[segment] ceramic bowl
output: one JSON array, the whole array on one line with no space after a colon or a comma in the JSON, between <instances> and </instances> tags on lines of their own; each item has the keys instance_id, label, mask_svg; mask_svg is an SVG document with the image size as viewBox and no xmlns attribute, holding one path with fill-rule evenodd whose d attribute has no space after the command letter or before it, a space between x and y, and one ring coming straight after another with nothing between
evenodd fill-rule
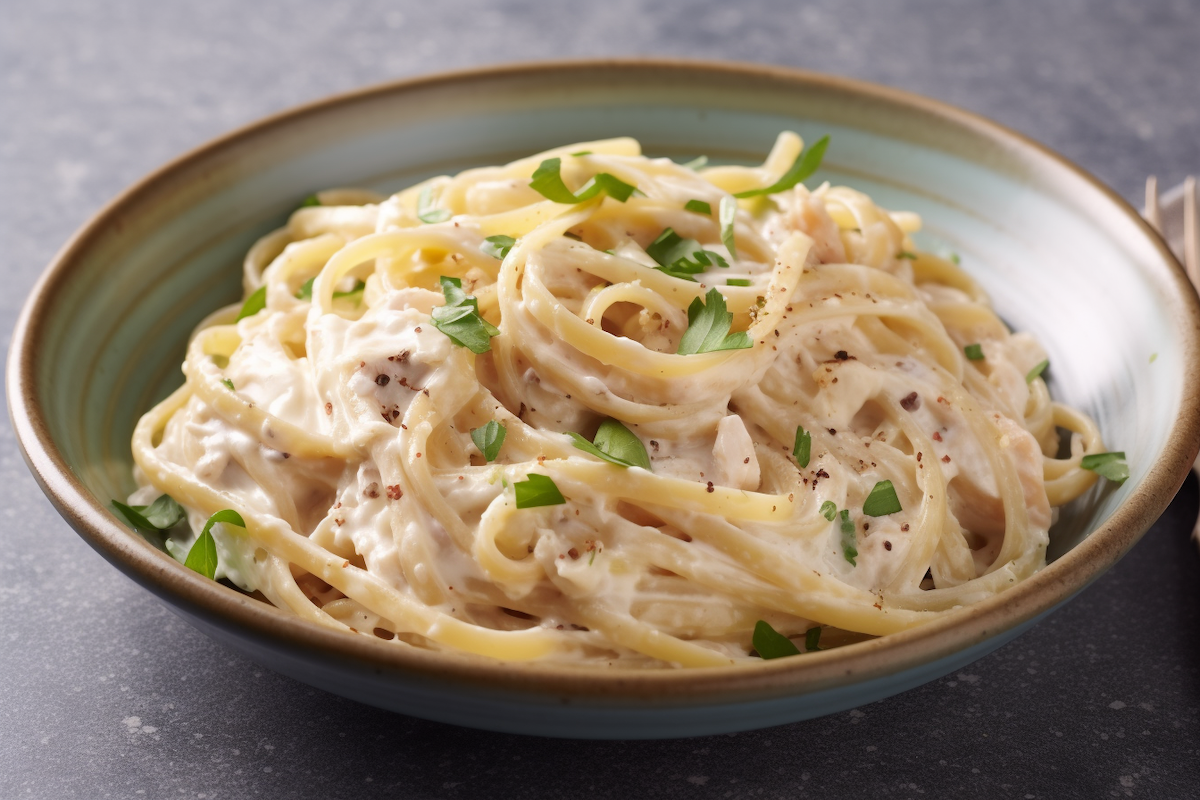
<instances>
[{"instance_id":1,"label":"ceramic bowl","mask_svg":"<svg viewBox=\"0 0 1200 800\"><path fill-rule=\"evenodd\" d=\"M487 729L584 738L673 737L765 727L843 710L894 694L949 673L1007 642L1085 587L1131 547L1167 505L1187 473L1200 441L1200 312L1184 273L1161 241L1129 206L1091 176L1022 136L972 114L891 89L828 76L767 67L656 61L605 61L523 65L442 75L355 91L271 117L196 149L147 177L108 204L68 242L36 285L16 328L8 364L8 396L14 427L32 472L66 521L103 556L213 638L286 675L356 700L421 717ZM927 223L918 245L958 252L1012 327L1035 332L1050 352L1052 393L1095 416L1111 448L1126 451L1132 475L1122 487L1101 487L1067 507L1053 531L1049 566L1001 595L912 631L801 657L721 669L630 671L502 664L466 656L425 651L314 626L185 569L112 515L108 503L132 490L130 435L137 417L179 384L185 340L206 313L240 297L240 261L255 238L282 224L301 199L320 187L356 185L390 192L429 176L507 160L560 144L621 134L638 137L649 154L758 163L781 129L794 129L810 141L828 133L833 141L818 177L864 189L886 207L917 211Z\"/></svg>"}]
</instances>

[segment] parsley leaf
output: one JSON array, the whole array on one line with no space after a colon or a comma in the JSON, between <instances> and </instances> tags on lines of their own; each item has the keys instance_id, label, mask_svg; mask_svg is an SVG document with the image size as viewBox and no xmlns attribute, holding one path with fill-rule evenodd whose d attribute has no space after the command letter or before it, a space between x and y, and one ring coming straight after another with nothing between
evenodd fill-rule
<instances>
[{"instance_id":1,"label":"parsley leaf","mask_svg":"<svg viewBox=\"0 0 1200 800\"><path fill-rule=\"evenodd\" d=\"M593 442L588 442L580 433L568 432L576 448L622 467L636 466L651 471L651 463L646 450L640 439L621 423L614 419L609 418L600 424Z\"/></svg>"},{"instance_id":2,"label":"parsley leaf","mask_svg":"<svg viewBox=\"0 0 1200 800\"><path fill-rule=\"evenodd\" d=\"M245 528L245 523L240 514L230 509L226 509L217 512L210 517L204 527L200 536L189 551L185 561L185 566L211 579L215 579L215 573L218 562L218 556L214 540L211 533L212 527L218 522Z\"/></svg>"},{"instance_id":3,"label":"parsley leaf","mask_svg":"<svg viewBox=\"0 0 1200 800\"><path fill-rule=\"evenodd\" d=\"M478 312L478 301L461 290L461 279L444 276L440 276L439 280L445 297L445 305L433 309L431 316L432 323L457 345L466 347L476 354L481 354L490 350L490 338L499 334L499 330L484 319Z\"/></svg>"},{"instance_id":4,"label":"parsley leaf","mask_svg":"<svg viewBox=\"0 0 1200 800\"><path fill-rule=\"evenodd\" d=\"M471 430L471 438L484 457L486 462L493 462L497 457L506 436L506 427L492 419L483 427Z\"/></svg>"},{"instance_id":5,"label":"parsley leaf","mask_svg":"<svg viewBox=\"0 0 1200 800\"><path fill-rule=\"evenodd\" d=\"M796 432L793 453L800 467L807 467L810 461L811 451L811 436L802 426L798 426Z\"/></svg>"},{"instance_id":6,"label":"parsley leaf","mask_svg":"<svg viewBox=\"0 0 1200 800\"><path fill-rule=\"evenodd\" d=\"M714 264L727 269L728 263L718 253L704 249L695 239L685 239L668 226L646 249L647 254L661 265L658 269L674 277L695 281L690 276L701 273Z\"/></svg>"},{"instance_id":7,"label":"parsley leaf","mask_svg":"<svg viewBox=\"0 0 1200 800\"><path fill-rule=\"evenodd\" d=\"M361 280L356 280L355 284L352 289L343 292L341 291L337 291L333 292L332 296L334 299L345 298L349 298L362 293L365 288L365 283Z\"/></svg>"},{"instance_id":8,"label":"parsley leaf","mask_svg":"<svg viewBox=\"0 0 1200 800\"><path fill-rule=\"evenodd\" d=\"M952 251L949 255L949 259L953 264L957 265L961 265L961 259L958 253Z\"/></svg>"},{"instance_id":9,"label":"parsley leaf","mask_svg":"<svg viewBox=\"0 0 1200 800\"><path fill-rule=\"evenodd\" d=\"M821 626L816 626L806 631L805 640L805 649L808 653L822 650L823 648L819 647L819 643L822 630Z\"/></svg>"},{"instance_id":10,"label":"parsley leaf","mask_svg":"<svg viewBox=\"0 0 1200 800\"><path fill-rule=\"evenodd\" d=\"M918 256L914 253L909 251L900 251L895 258L905 260L916 260Z\"/></svg>"},{"instance_id":11,"label":"parsley leaf","mask_svg":"<svg viewBox=\"0 0 1200 800\"><path fill-rule=\"evenodd\" d=\"M855 525L851 520L849 510L844 509L840 513L841 545L844 557L852 566L856 566L856 559L858 552L856 548Z\"/></svg>"},{"instance_id":12,"label":"parsley leaf","mask_svg":"<svg viewBox=\"0 0 1200 800\"><path fill-rule=\"evenodd\" d=\"M726 281L726 286L743 287L747 287L751 286L751 282L749 279L731 278Z\"/></svg>"},{"instance_id":13,"label":"parsley leaf","mask_svg":"<svg viewBox=\"0 0 1200 800\"><path fill-rule=\"evenodd\" d=\"M696 199L692 199L687 202L684 207L685 210L706 215L711 215L712 211L711 206L708 202Z\"/></svg>"},{"instance_id":14,"label":"parsley leaf","mask_svg":"<svg viewBox=\"0 0 1200 800\"><path fill-rule=\"evenodd\" d=\"M1049 360L1043 360L1031 369L1026 376L1026 382L1030 383L1037 378L1049 367Z\"/></svg>"},{"instance_id":15,"label":"parsley leaf","mask_svg":"<svg viewBox=\"0 0 1200 800\"><path fill-rule=\"evenodd\" d=\"M967 345L964 348L964 355L970 360L984 360L985 357L982 348L981 344L976 343Z\"/></svg>"},{"instance_id":16,"label":"parsley leaf","mask_svg":"<svg viewBox=\"0 0 1200 800\"><path fill-rule=\"evenodd\" d=\"M685 355L736 349L752 348L753 344L748 334L743 331L728 334L733 315L726 310L725 300L719 291L713 287L706 295L707 303L696 297L688 308L689 326L681 338L678 353Z\"/></svg>"},{"instance_id":17,"label":"parsley leaf","mask_svg":"<svg viewBox=\"0 0 1200 800\"><path fill-rule=\"evenodd\" d=\"M135 528L147 531L165 531L177 526L186 519L186 511L169 495L163 494L150 504L146 505L129 506L114 500L112 504L129 522Z\"/></svg>"},{"instance_id":18,"label":"parsley leaf","mask_svg":"<svg viewBox=\"0 0 1200 800\"><path fill-rule=\"evenodd\" d=\"M225 386L231 391L236 391L233 381L227 378L221 379L221 383Z\"/></svg>"},{"instance_id":19,"label":"parsley leaf","mask_svg":"<svg viewBox=\"0 0 1200 800\"><path fill-rule=\"evenodd\" d=\"M320 206L322 205L318 196L314 193L305 198L298 207L300 208Z\"/></svg>"},{"instance_id":20,"label":"parsley leaf","mask_svg":"<svg viewBox=\"0 0 1200 800\"><path fill-rule=\"evenodd\" d=\"M763 620L757 620L752 637L752 643L759 656L765 660L790 656L799 655L800 651L791 640L776 631L770 624Z\"/></svg>"},{"instance_id":21,"label":"parsley leaf","mask_svg":"<svg viewBox=\"0 0 1200 800\"><path fill-rule=\"evenodd\" d=\"M1120 485L1129 478L1129 467L1125 459L1125 453L1121 451L1092 454L1084 456L1081 462L1081 467L1092 471Z\"/></svg>"},{"instance_id":22,"label":"parsley leaf","mask_svg":"<svg viewBox=\"0 0 1200 800\"><path fill-rule=\"evenodd\" d=\"M793 164L778 181L767 187L759 189L754 189L736 193L733 197L742 198L773 194L787 190L811 176L819 167L826 149L829 143L829 136L824 136L813 145L800 153Z\"/></svg>"},{"instance_id":23,"label":"parsley leaf","mask_svg":"<svg viewBox=\"0 0 1200 800\"><path fill-rule=\"evenodd\" d=\"M876 482L863 505L863 513L869 516L879 517L902 511L902 507L896 494L893 484L890 480Z\"/></svg>"},{"instance_id":24,"label":"parsley leaf","mask_svg":"<svg viewBox=\"0 0 1200 800\"><path fill-rule=\"evenodd\" d=\"M529 186L551 201L566 204L577 204L589 200L603 192L623 204L637 188L622 181L609 173L599 173L591 178L577 193L572 193L566 186L561 177L561 158L545 159L534 172Z\"/></svg>"},{"instance_id":25,"label":"parsley leaf","mask_svg":"<svg viewBox=\"0 0 1200 800\"><path fill-rule=\"evenodd\" d=\"M581 157L591 155L593 151L587 150L583 150L569 154L574 157Z\"/></svg>"},{"instance_id":26,"label":"parsley leaf","mask_svg":"<svg viewBox=\"0 0 1200 800\"><path fill-rule=\"evenodd\" d=\"M820 508L820 512L827 520L832 521L834 520L837 514L837 505L831 501L825 501Z\"/></svg>"},{"instance_id":27,"label":"parsley leaf","mask_svg":"<svg viewBox=\"0 0 1200 800\"><path fill-rule=\"evenodd\" d=\"M506 257L511 249L516 243L516 238L505 235L488 236L480 247L481 252L492 257L502 260Z\"/></svg>"},{"instance_id":28,"label":"parsley leaf","mask_svg":"<svg viewBox=\"0 0 1200 800\"><path fill-rule=\"evenodd\" d=\"M311 299L312 297L313 286L315 281L315 276L306 281L296 293L294 296L298 299Z\"/></svg>"},{"instance_id":29,"label":"parsley leaf","mask_svg":"<svg viewBox=\"0 0 1200 800\"><path fill-rule=\"evenodd\" d=\"M552 479L547 476L536 473L530 473L525 481L514 482L513 486L515 493L516 505L518 509L564 504L566 500Z\"/></svg>"},{"instance_id":30,"label":"parsley leaf","mask_svg":"<svg viewBox=\"0 0 1200 800\"><path fill-rule=\"evenodd\" d=\"M244 318L252 316L264 309L266 305L266 300L267 286L263 285L250 295L245 301L236 319L238 321Z\"/></svg>"},{"instance_id":31,"label":"parsley leaf","mask_svg":"<svg viewBox=\"0 0 1200 800\"><path fill-rule=\"evenodd\" d=\"M432 186L426 186L418 196L417 211L418 220L428 224L444 222L450 218L451 212L447 209L442 209L433 207L432 193Z\"/></svg>"},{"instance_id":32,"label":"parsley leaf","mask_svg":"<svg viewBox=\"0 0 1200 800\"><path fill-rule=\"evenodd\" d=\"M738 208L737 201L731 196L724 196L721 201L719 207L719 220L721 228L721 238L731 256L736 259L737 255L734 230L736 215Z\"/></svg>"}]
</instances>

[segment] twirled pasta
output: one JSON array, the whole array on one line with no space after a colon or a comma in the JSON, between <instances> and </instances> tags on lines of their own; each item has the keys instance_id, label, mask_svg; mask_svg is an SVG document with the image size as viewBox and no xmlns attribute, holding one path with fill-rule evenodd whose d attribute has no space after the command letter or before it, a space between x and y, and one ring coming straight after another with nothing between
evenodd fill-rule
<instances>
[{"instance_id":1,"label":"twirled pasta","mask_svg":"<svg viewBox=\"0 0 1200 800\"><path fill-rule=\"evenodd\" d=\"M1025 377L1046 356L1032 336L1008 332L975 282L952 262L914 249L915 215L887 212L853 189L823 185L738 200L732 225L737 257L723 243L718 208L736 192L771 185L802 152L799 137L784 132L762 167L689 168L644 156L630 138L571 145L509 164L435 178L386 199L353 189L327 192L250 250L243 277L248 296L265 287L265 309L237 320L237 305L211 314L190 342L183 387L143 417L132 440L141 503L166 492L187 507L192 531L173 531L167 546L182 559L208 516L225 507L239 512L247 527L214 526L220 576L316 623L418 646L519 661L535 659L635 666L711 666L746 660L758 619L791 637L823 625L825 646L906 629L1003 590L1042 567L1053 509L1086 491L1097 478L1080 460L1104 446L1087 416L1051 401L1042 379ZM751 347L679 355L692 304L716 287ZM479 356L448 338L430 317L444 301L438 278L457 278L498 333ZM571 186L604 172L637 189L624 203L602 193L582 203L551 202L529 186L536 167L553 157ZM610 464L574 446L568 431L590 437L605 418L617 419L644 443L652 469ZM662 271L646 250L667 227L719 257L691 280ZM532 473L551 477L565 503L518 509L513 488ZM862 514L865 497L883 479L891 482L902 510L877 517ZM470 434L495 419L507 432L496 462L487 463ZM501 261L484 239L500 235L516 240ZM793 450L799 427L812 441L806 466ZM1059 427L1072 431L1069 458L1057 459ZM845 509L852 536L825 512ZM984 358L969 361L962 348L975 343Z\"/></svg>"}]
</instances>

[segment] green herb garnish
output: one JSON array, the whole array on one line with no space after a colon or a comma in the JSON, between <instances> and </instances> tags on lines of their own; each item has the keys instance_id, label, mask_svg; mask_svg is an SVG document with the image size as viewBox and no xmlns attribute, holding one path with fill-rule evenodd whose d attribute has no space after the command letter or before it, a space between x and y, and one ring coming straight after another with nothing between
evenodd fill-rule
<instances>
[{"instance_id":1,"label":"green herb garnish","mask_svg":"<svg viewBox=\"0 0 1200 800\"><path fill-rule=\"evenodd\" d=\"M212 526L217 523L229 524L245 528L245 522L238 512L228 509L216 512L208 519L200 535L189 551L185 561L185 566L211 579L215 579L215 573L218 562L218 557L214 539L211 533Z\"/></svg>"},{"instance_id":2,"label":"green herb garnish","mask_svg":"<svg viewBox=\"0 0 1200 800\"><path fill-rule=\"evenodd\" d=\"M625 202L637 188L622 181L609 173L599 173L591 178L577 193L572 193L566 186L561 177L561 158L545 159L534 172L529 186L551 201L566 204L577 204L589 200L603 192L619 202Z\"/></svg>"},{"instance_id":3,"label":"green herb garnish","mask_svg":"<svg viewBox=\"0 0 1200 800\"><path fill-rule=\"evenodd\" d=\"M918 256L914 253L907 251L900 251L896 257L897 259L912 260L916 260Z\"/></svg>"},{"instance_id":4,"label":"green herb garnish","mask_svg":"<svg viewBox=\"0 0 1200 800\"><path fill-rule=\"evenodd\" d=\"M721 201L719 207L719 219L721 231L721 238L732 257L736 259L737 255L735 239L735 221L738 208L736 199L730 196L724 196Z\"/></svg>"},{"instance_id":5,"label":"green herb garnish","mask_svg":"<svg viewBox=\"0 0 1200 800\"><path fill-rule=\"evenodd\" d=\"M361 280L356 280L355 284L352 289L345 291L337 291L333 292L332 296L334 299L347 298L360 294L365 290L365 283Z\"/></svg>"},{"instance_id":6,"label":"green herb garnish","mask_svg":"<svg viewBox=\"0 0 1200 800\"><path fill-rule=\"evenodd\" d=\"M609 418L601 423L592 442L588 442L582 435L574 432L568 432L576 448L622 467L640 467L647 470L652 470L651 463L646 450L640 439L619 421Z\"/></svg>"},{"instance_id":7,"label":"green herb garnish","mask_svg":"<svg viewBox=\"0 0 1200 800\"><path fill-rule=\"evenodd\" d=\"M827 520L832 521L834 520L837 514L837 505L831 501L825 501L820 508L820 512Z\"/></svg>"},{"instance_id":8,"label":"green herb garnish","mask_svg":"<svg viewBox=\"0 0 1200 800\"><path fill-rule=\"evenodd\" d=\"M186 518L186 511L169 495L163 494L150 504L130 506L113 500L112 505L120 511L134 528L147 531L164 531L175 527L183 522Z\"/></svg>"},{"instance_id":9,"label":"green herb garnish","mask_svg":"<svg viewBox=\"0 0 1200 800\"><path fill-rule=\"evenodd\" d=\"M727 269L728 263L719 254L705 249L695 239L685 239L668 226L645 251L660 265L659 270L678 278L695 281L692 275L701 273L714 264Z\"/></svg>"},{"instance_id":10,"label":"green herb garnish","mask_svg":"<svg viewBox=\"0 0 1200 800\"><path fill-rule=\"evenodd\" d=\"M457 345L466 347L476 354L481 354L490 350L490 338L499 334L499 330L484 319L478 312L478 304L476 299L461 290L461 279L444 276L439 278L445 299L445 305L433 309L431 316L432 323Z\"/></svg>"},{"instance_id":11,"label":"green herb garnish","mask_svg":"<svg viewBox=\"0 0 1200 800\"><path fill-rule=\"evenodd\" d=\"M844 557L852 566L856 566L856 559L858 552L856 548L855 525L851 519L849 510L845 509L840 512L841 544Z\"/></svg>"},{"instance_id":12,"label":"green herb garnish","mask_svg":"<svg viewBox=\"0 0 1200 800\"><path fill-rule=\"evenodd\" d=\"M964 350L965 356L970 360L983 360L985 357L980 343L965 345Z\"/></svg>"},{"instance_id":13,"label":"green herb garnish","mask_svg":"<svg viewBox=\"0 0 1200 800\"><path fill-rule=\"evenodd\" d=\"M890 480L876 482L863 505L863 513L869 516L879 517L902 511L902 507L896 494L893 484Z\"/></svg>"},{"instance_id":14,"label":"green herb garnish","mask_svg":"<svg viewBox=\"0 0 1200 800\"><path fill-rule=\"evenodd\" d=\"M819 643L822 629L819 625L806 631L805 638L805 648L807 652L814 652L824 649L819 647Z\"/></svg>"},{"instance_id":15,"label":"green herb garnish","mask_svg":"<svg viewBox=\"0 0 1200 800\"><path fill-rule=\"evenodd\" d=\"M581 157L591 155L593 151L588 150L579 151L569 154L574 157Z\"/></svg>"},{"instance_id":16,"label":"green herb garnish","mask_svg":"<svg viewBox=\"0 0 1200 800\"><path fill-rule=\"evenodd\" d=\"M960 265L961 261L959 254L955 252L951 252L949 255L949 259L952 263L956 265Z\"/></svg>"},{"instance_id":17,"label":"green herb garnish","mask_svg":"<svg viewBox=\"0 0 1200 800\"><path fill-rule=\"evenodd\" d=\"M420 221L429 224L444 222L450 218L451 212L447 209L436 208L433 206L432 191L432 186L426 186L420 193L418 197L417 208L417 216Z\"/></svg>"},{"instance_id":18,"label":"green herb garnish","mask_svg":"<svg viewBox=\"0 0 1200 800\"><path fill-rule=\"evenodd\" d=\"M315 276L308 279L294 295L297 299L306 300L310 300L312 296L313 287L315 280Z\"/></svg>"},{"instance_id":19,"label":"green herb garnish","mask_svg":"<svg viewBox=\"0 0 1200 800\"><path fill-rule=\"evenodd\" d=\"M485 254L501 260L506 257L511 249L517 243L514 237L504 235L487 236L480 248L481 252Z\"/></svg>"},{"instance_id":20,"label":"green herb garnish","mask_svg":"<svg viewBox=\"0 0 1200 800\"><path fill-rule=\"evenodd\" d=\"M696 199L692 199L685 204L684 209L688 211L706 215L711 215L712 211L711 205L707 202Z\"/></svg>"},{"instance_id":21,"label":"green herb garnish","mask_svg":"<svg viewBox=\"0 0 1200 800\"><path fill-rule=\"evenodd\" d=\"M714 288L708 291L705 302L698 298L694 299L688 309L689 326L681 338L678 353L685 355L737 349L749 349L754 345L748 334L743 331L728 333L734 316L726 310L725 300L719 291Z\"/></svg>"},{"instance_id":22,"label":"green herb garnish","mask_svg":"<svg viewBox=\"0 0 1200 800\"><path fill-rule=\"evenodd\" d=\"M797 461L800 467L807 467L810 461L811 447L811 435L802 426L798 426L796 430L793 454Z\"/></svg>"},{"instance_id":23,"label":"green herb garnish","mask_svg":"<svg viewBox=\"0 0 1200 800\"><path fill-rule=\"evenodd\" d=\"M752 637L752 645L762 659L771 659L799 655L800 651L791 640L776 631L770 624L763 620L757 620Z\"/></svg>"},{"instance_id":24,"label":"green herb garnish","mask_svg":"<svg viewBox=\"0 0 1200 800\"><path fill-rule=\"evenodd\" d=\"M250 295L245 301L236 319L239 321L244 318L252 316L264 309L266 305L267 286L263 285Z\"/></svg>"},{"instance_id":25,"label":"green herb garnish","mask_svg":"<svg viewBox=\"0 0 1200 800\"><path fill-rule=\"evenodd\" d=\"M754 189L736 193L733 197L744 198L773 194L784 191L793 187L813 174L819 167L829 142L829 136L824 136L813 145L800 153L793 164L778 181L767 187L759 189Z\"/></svg>"},{"instance_id":26,"label":"green herb garnish","mask_svg":"<svg viewBox=\"0 0 1200 800\"><path fill-rule=\"evenodd\" d=\"M747 287L751 286L751 282L749 279L731 278L726 281L726 286Z\"/></svg>"},{"instance_id":27,"label":"green herb garnish","mask_svg":"<svg viewBox=\"0 0 1200 800\"><path fill-rule=\"evenodd\" d=\"M300 208L320 206L322 205L318 196L314 193L305 198L298 207Z\"/></svg>"},{"instance_id":28,"label":"green herb garnish","mask_svg":"<svg viewBox=\"0 0 1200 800\"><path fill-rule=\"evenodd\" d=\"M1031 369L1026 376L1026 382L1030 383L1041 375L1049 367L1049 360L1043 360Z\"/></svg>"},{"instance_id":29,"label":"green herb garnish","mask_svg":"<svg viewBox=\"0 0 1200 800\"><path fill-rule=\"evenodd\" d=\"M515 493L516 505L518 509L564 504L566 500L552 479L547 476L536 473L530 473L525 481L514 482L513 486Z\"/></svg>"},{"instance_id":30,"label":"green herb garnish","mask_svg":"<svg viewBox=\"0 0 1200 800\"><path fill-rule=\"evenodd\" d=\"M221 379L221 383L227 388L231 391L236 391L234 384L231 379L225 378Z\"/></svg>"},{"instance_id":31,"label":"green herb garnish","mask_svg":"<svg viewBox=\"0 0 1200 800\"><path fill-rule=\"evenodd\" d=\"M471 438L488 463L494 461L497 457L504 441L506 434L506 427L492 419L483 427L471 430Z\"/></svg>"},{"instance_id":32,"label":"green herb garnish","mask_svg":"<svg viewBox=\"0 0 1200 800\"><path fill-rule=\"evenodd\" d=\"M1084 456L1081 461L1081 467L1092 471L1119 485L1129 478L1129 467L1125 459L1125 455L1123 451L1092 454Z\"/></svg>"}]
</instances>

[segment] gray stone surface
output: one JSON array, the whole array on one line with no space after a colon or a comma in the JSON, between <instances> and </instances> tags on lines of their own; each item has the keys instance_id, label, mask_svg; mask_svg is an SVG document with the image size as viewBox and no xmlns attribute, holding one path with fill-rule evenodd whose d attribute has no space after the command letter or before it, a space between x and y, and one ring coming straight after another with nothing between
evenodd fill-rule
<instances>
[{"instance_id":1,"label":"gray stone surface","mask_svg":"<svg viewBox=\"0 0 1200 800\"><path fill-rule=\"evenodd\" d=\"M667 742L609 743L554 741L477 732L416 720L351 703L266 671L205 639L90 551L57 516L24 467L6 421L0 429L0 742L0 797L412 797L995 797L999 798L1196 797L1200 792L1200 555L1185 539L1198 504L1194 478L1142 542L1111 572L1035 630L955 676L848 713L759 732ZM1200 9L1196 2L911 3L825 2L660 3L614 0L605 4L280 2L110 0L106 3L3 0L0 9L0 313L5 347L18 309L43 265L72 232L108 198L152 168L219 133L289 105L381 80L459 67L548 57L647 54L773 62L869 79L955 103L1009 125L1063 153L1136 202L1146 173L1157 172L1167 187L1200 170Z\"/></svg>"}]
</instances>

